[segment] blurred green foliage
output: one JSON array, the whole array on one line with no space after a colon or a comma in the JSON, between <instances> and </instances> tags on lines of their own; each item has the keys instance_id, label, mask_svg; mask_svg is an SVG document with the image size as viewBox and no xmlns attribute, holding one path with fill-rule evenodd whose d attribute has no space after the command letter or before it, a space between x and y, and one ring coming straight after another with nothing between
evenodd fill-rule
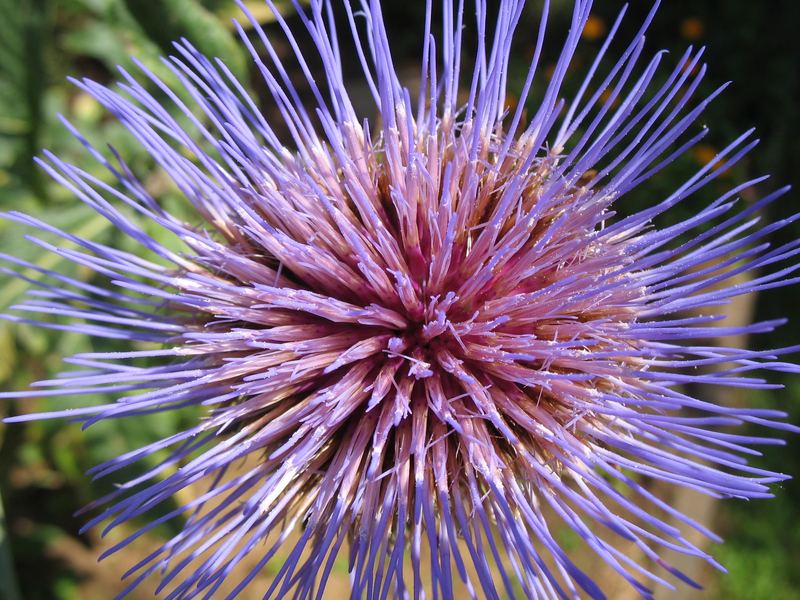
<instances>
[{"instance_id":1,"label":"blurred green foliage","mask_svg":"<svg viewBox=\"0 0 800 600\"><path fill-rule=\"evenodd\" d=\"M97 147L113 146L136 173L144 174L145 185L163 188L161 199L180 213L180 199L154 167L152 159L96 101L65 79L72 75L111 84L117 76L117 64L131 71L133 55L166 82L175 82L159 58L170 51L169 40L186 37L207 55L220 58L246 82L249 64L228 23L235 2L100 0L0 0L0 210L19 210L42 217L59 228L93 240L140 252L133 242L120 239L105 220L74 200L70 193L48 179L32 160L44 147L81 166L100 179L111 182L110 173L89 158L81 146L58 121L62 113ZM89 467L182 429L196 417L179 413L164 413L136 421L103 422L81 433L79 426L45 421L10 427L0 425L0 487L9 516L7 530L0 528L0 599L12 594L10 571L5 571L10 539L17 578L25 599L81 598L80 581L85 575L52 552L64 540L77 539L84 548L97 542L76 534L83 520L72 513L112 488L112 483L93 483L83 474ZM76 334L52 331L2 321L0 325L0 388L17 389L62 370L61 357L105 346ZM86 280L90 274L22 239L26 232L6 221L0 221L0 250L37 265ZM24 403L0 405L0 416L108 400L90 397L81 399L33 400ZM0 312L9 308L29 285L6 276L0 278ZM153 224L142 223L149 233L168 245L176 244ZM128 479L159 460L155 458L120 475ZM162 528L161 535L169 535L169 528Z\"/></svg>"},{"instance_id":2,"label":"blurred green foliage","mask_svg":"<svg viewBox=\"0 0 800 600\"><path fill-rule=\"evenodd\" d=\"M118 64L130 70L133 55L168 82L171 75L158 58L169 51L171 40L186 37L207 54L221 58L263 101L264 93L228 20L237 13L231 0L0 0L0 210L19 210L45 217L51 224L83 236L137 250L33 165L33 158L45 147L110 183L110 174L92 162L55 116L62 113L99 147L111 144L146 184L162 188L161 200L179 211L182 204L174 189L160 181L152 160L93 99L65 80L68 74L112 84ZM622 203L623 211L662 198L719 148L753 123L766 141L758 151L705 192L709 197L752 175L770 171L778 182L795 182L800 171L799 47L800 5L789 0L761 3L748 0L699 0L692 3L665 3L649 35L649 48L667 47L677 55L687 43L709 44L710 74L703 88L707 92L730 78L739 82L708 110L706 120L713 130L704 148L680 158L669 170ZM25 599L71 599L81 597L82 580L88 576L52 550L68 539L95 554L96 539L76 535L82 520L72 512L110 489L109 482L91 482L83 473L89 467L182 428L194 418L192 414L164 413L136 422L101 422L82 433L76 424L45 422L0 427L0 488L8 520L5 534L0 511L0 597L14 598L11 559ZM714 593L723 599L798 599L800 587L800 487L790 481L769 506L728 503L721 519L728 540L715 552L730 569ZM0 322L0 388L17 389L62 370L60 359L67 354L107 347L77 335ZM424 3L384 3L397 63L413 64L416 59ZM91 275L23 241L24 231L0 220L0 252L13 254L46 269L63 270L83 280ZM534 1L517 38L510 76L511 88L520 87L533 41L539 2ZM102 401L101 398L38 400L0 404L0 416ZM759 317L792 314L799 301L797 288L766 297L758 306ZM800 476L797 440L764 454L763 464ZM788 394L753 396L752 401L788 409L794 422L800 422L800 383L788 380ZM4 276L0 281L0 312L8 308L26 289L25 283ZM548 56L554 57L570 4L563 0L554 3L554 25ZM800 319L759 343L767 348L800 340ZM607 27L622 2L598 2L595 26ZM589 35L575 63L578 69L589 62L599 43ZM633 3L627 23L638 25L650 2ZM786 216L796 203L794 195L773 209L772 219ZM246 2L269 28L270 13L259 0ZM673 220L692 213L691 203L669 215ZM796 226L779 235L797 237L800 231ZM149 225L149 233L163 239L163 232ZM354 69L357 61L346 61L346 69Z\"/></svg>"}]
</instances>

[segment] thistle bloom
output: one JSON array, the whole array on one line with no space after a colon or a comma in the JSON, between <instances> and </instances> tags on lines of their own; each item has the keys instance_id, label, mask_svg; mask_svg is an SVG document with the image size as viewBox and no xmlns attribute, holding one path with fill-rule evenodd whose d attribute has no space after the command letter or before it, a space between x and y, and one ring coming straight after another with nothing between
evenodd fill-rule
<instances>
[{"instance_id":1,"label":"thistle bloom","mask_svg":"<svg viewBox=\"0 0 800 600\"><path fill-rule=\"evenodd\" d=\"M145 578L160 576L169 598L237 596L281 549L287 553L269 588L249 591L267 597L320 598L337 555L347 553L353 598L452 597L464 590L472 597L603 598L602 590L565 552L555 534L566 527L646 598L652 585L690 580L661 558L666 549L716 562L687 538L692 528L715 540L715 535L659 498L647 480L688 487L714 497L763 498L784 475L748 466L752 445L780 442L735 431L747 423L794 431L780 411L723 406L689 395L702 385L776 388L749 373L757 369L797 371L778 357L797 348L757 351L711 345L709 337L769 332L778 321L726 328L716 308L736 296L790 284L800 241L772 248L765 238L790 220L761 226L758 215L784 188L742 208L736 194L765 178L744 182L677 224L658 229L652 221L711 182L756 145L747 131L668 196L639 213L619 217L611 206L704 138L694 124L713 97L694 97L705 72L700 50L690 49L669 67L662 52L647 59L643 36L653 12L631 41L611 52L621 13L573 97L563 101L561 87L591 9L590 0L575 1L569 31L548 81L538 78L549 8L545 1L531 63L516 105L509 108L507 83L512 37L525 1L502 0L495 21L488 23L486 1L427 3L418 98L398 80L378 0L363 0L357 11L345 0L346 23L380 119L371 123L358 117L347 89L332 6L315 0L300 17L315 47L303 49L282 17L277 19L313 97L305 106L270 40L253 20L262 49L241 35L284 121L282 140L222 62L208 59L183 40L165 64L184 88L178 95L142 64L114 91L89 80L75 82L122 122L191 203L195 218L188 224L166 210L116 154L99 151L73 131L119 182L115 187L47 152L40 164L53 177L153 256L152 260L64 232L30 216L13 212L6 217L72 243L65 248L34 236L30 241L91 271L109 285L83 282L6 256L7 262L45 274L17 310L76 319L67 323L18 315L5 318L139 344L124 351L82 353L67 360L83 367L8 397L114 394L113 403L9 419L68 417L91 423L195 406L204 414L193 427L99 465L92 474L107 477L156 453L158 464L92 505L100 509L86 527L106 523L106 531L154 511L187 487L195 492L107 551L114 552L166 520L181 520L183 530L128 571L129 591ZM146 218L181 240L183 252L161 244L142 230ZM476 27L477 49L461 44L464 27ZM523 108L533 88L541 99L526 121ZM249 552L259 557L252 569L231 573ZM308 51L323 64L324 77L307 64ZM432 32L433 11L441 11L442 33Z\"/></svg>"}]
</instances>

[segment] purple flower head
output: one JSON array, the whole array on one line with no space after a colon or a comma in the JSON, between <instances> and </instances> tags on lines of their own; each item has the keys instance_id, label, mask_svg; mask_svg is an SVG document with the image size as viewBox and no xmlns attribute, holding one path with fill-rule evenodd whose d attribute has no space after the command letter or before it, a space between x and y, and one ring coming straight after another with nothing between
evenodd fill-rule
<instances>
[{"instance_id":1,"label":"purple flower head","mask_svg":"<svg viewBox=\"0 0 800 600\"><path fill-rule=\"evenodd\" d=\"M154 511L159 515L107 551L114 552L165 521L181 521L182 530L128 572L129 591L146 577L160 577L168 598L269 597L320 598L337 556L347 555L353 598L455 597L602 598L604 593L565 551L556 533L566 527L645 598L654 584L694 583L661 558L668 549L718 564L687 535L693 529L714 540L715 535L662 500L644 480L684 486L715 497L764 498L785 475L747 466L753 445L779 442L745 435L735 427L754 423L794 432L780 411L725 406L689 395L704 385L773 388L752 370L798 371L779 357L797 347L760 351L712 345L708 338L771 331L779 322L721 327L719 306L740 295L794 283L799 240L774 248L764 240L793 219L762 225L758 213L787 189L741 207L736 195L765 178L744 182L679 223L659 229L653 220L700 190L757 145L748 130L673 192L637 214L617 215L611 206L705 137L694 124L717 93L698 99L702 50L689 49L677 61L645 51L644 34L655 9L631 41L612 43L623 15L614 23L574 97L562 99L562 84L590 12L591 0L575 0L570 28L548 82L538 77L549 9L543 8L531 64L515 107L509 108L507 80L512 41L525 1L504 0L490 23L486 0L427 2L418 98L397 78L379 0L343 1L349 31L337 33L331 3L315 0L298 11L315 47L303 49L282 17L276 16L314 101L303 102L271 41L253 20L262 48L242 37L283 120L280 136L222 62L203 57L185 40L165 63L184 89L175 92L141 64L114 91L89 80L76 81L127 128L194 207L191 224L170 213L114 152L99 151L73 131L119 182L115 186L46 152L40 166L142 248L151 259L78 237L18 212L5 217L72 243L63 247L33 236L30 241L95 273L109 285L88 283L6 256L21 272L37 268L43 276L17 310L76 319L70 324L20 315L8 319L134 343L127 351L82 353L68 359L83 368L4 397L113 394L115 402L9 419L68 417L91 423L194 406L203 413L194 426L96 467L91 474L102 478L150 458L147 471L91 505L99 510L85 527L105 523L105 532ZM352 38L379 119L370 123L358 117L343 74L340 39ZM287 552L268 589L250 589L251 581L278 552ZM184 244L180 252L146 234L141 222L149 220ZM164 509L177 493L202 484L205 490ZM541 100L526 120L523 107L533 89ZM250 552L258 557L251 570L232 572ZM477 49L461 42L465 27L476 31ZM311 52L324 68L324 77L305 60ZM433 13L441 11L442 32L432 32Z\"/></svg>"}]
</instances>

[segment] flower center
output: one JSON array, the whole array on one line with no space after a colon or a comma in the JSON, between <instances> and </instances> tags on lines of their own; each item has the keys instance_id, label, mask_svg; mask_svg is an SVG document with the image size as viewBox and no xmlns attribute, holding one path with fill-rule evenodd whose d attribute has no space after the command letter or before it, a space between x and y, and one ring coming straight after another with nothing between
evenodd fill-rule
<instances>
[{"instance_id":1,"label":"flower center","mask_svg":"<svg viewBox=\"0 0 800 600\"><path fill-rule=\"evenodd\" d=\"M403 331L399 331L396 336L390 339L387 345L387 353L391 356L403 358L410 362L409 375L419 379L430 377L433 373L430 366L437 362L436 355L439 350L450 347L453 340L457 334L452 323L448 318L447 312L459 298L450 291L443 300L438 296L431 297L423 314L414 319L410 319L408 327Z\"/></svg>"}]
</instances>

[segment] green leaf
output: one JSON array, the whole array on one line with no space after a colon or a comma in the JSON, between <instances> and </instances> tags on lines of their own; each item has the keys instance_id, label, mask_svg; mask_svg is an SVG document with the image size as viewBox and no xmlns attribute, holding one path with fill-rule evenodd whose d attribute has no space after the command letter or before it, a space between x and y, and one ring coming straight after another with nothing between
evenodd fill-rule
<instances>
[{"instance_id":1,"label":"green leaf","mask_svg":"<svg viewBox=\"0 0 800 600\"><path fill-rule=\"evenodd\" d=\"M172 42L185 37L201 51L209 57L222 59L235 75L243 81L247 80L247 61L241 45L233 34L227 30L221 21L199 3L192 0L163 0L157 3L150 0L125 0L125 5L147 35L167 53L174 53Z\"/></svg>"},{"instance_id":2,"label":"green leaf","mask_svg":"<svg viewBox=\"0 0 800 600\"><path fill-rule=\"evenodd\" d=\"M46 0L0 0L0 107L0 143L5 147L0 155L4 160L0 168L8 168L35 190L38 186L38 176L31 160L37 151L41 125L42 92L45 86L45 65L43 50L45 46L46 14Z\"/></svg>"},{"instance_id":3,"label":"green leaf","mask_svg":"<svg viewBox=\"0 0 800 600\"><path fill-rule=\"evenodd\" d=\"M245 29L251 28L251 22L245 18L240 8L233 2L218 2L213 10L224 23L226 27L233 29L233 20L239 21ZM244 0L243 4L252 15L257 23L262 25L276 21L276 16L272 9L267 3L262 0ZM279 14L285 17L296 11L291 0L274 0L274 5ZM309 0L300 0L301 4L306 4Z\"/></svg>"}]
</instances>

